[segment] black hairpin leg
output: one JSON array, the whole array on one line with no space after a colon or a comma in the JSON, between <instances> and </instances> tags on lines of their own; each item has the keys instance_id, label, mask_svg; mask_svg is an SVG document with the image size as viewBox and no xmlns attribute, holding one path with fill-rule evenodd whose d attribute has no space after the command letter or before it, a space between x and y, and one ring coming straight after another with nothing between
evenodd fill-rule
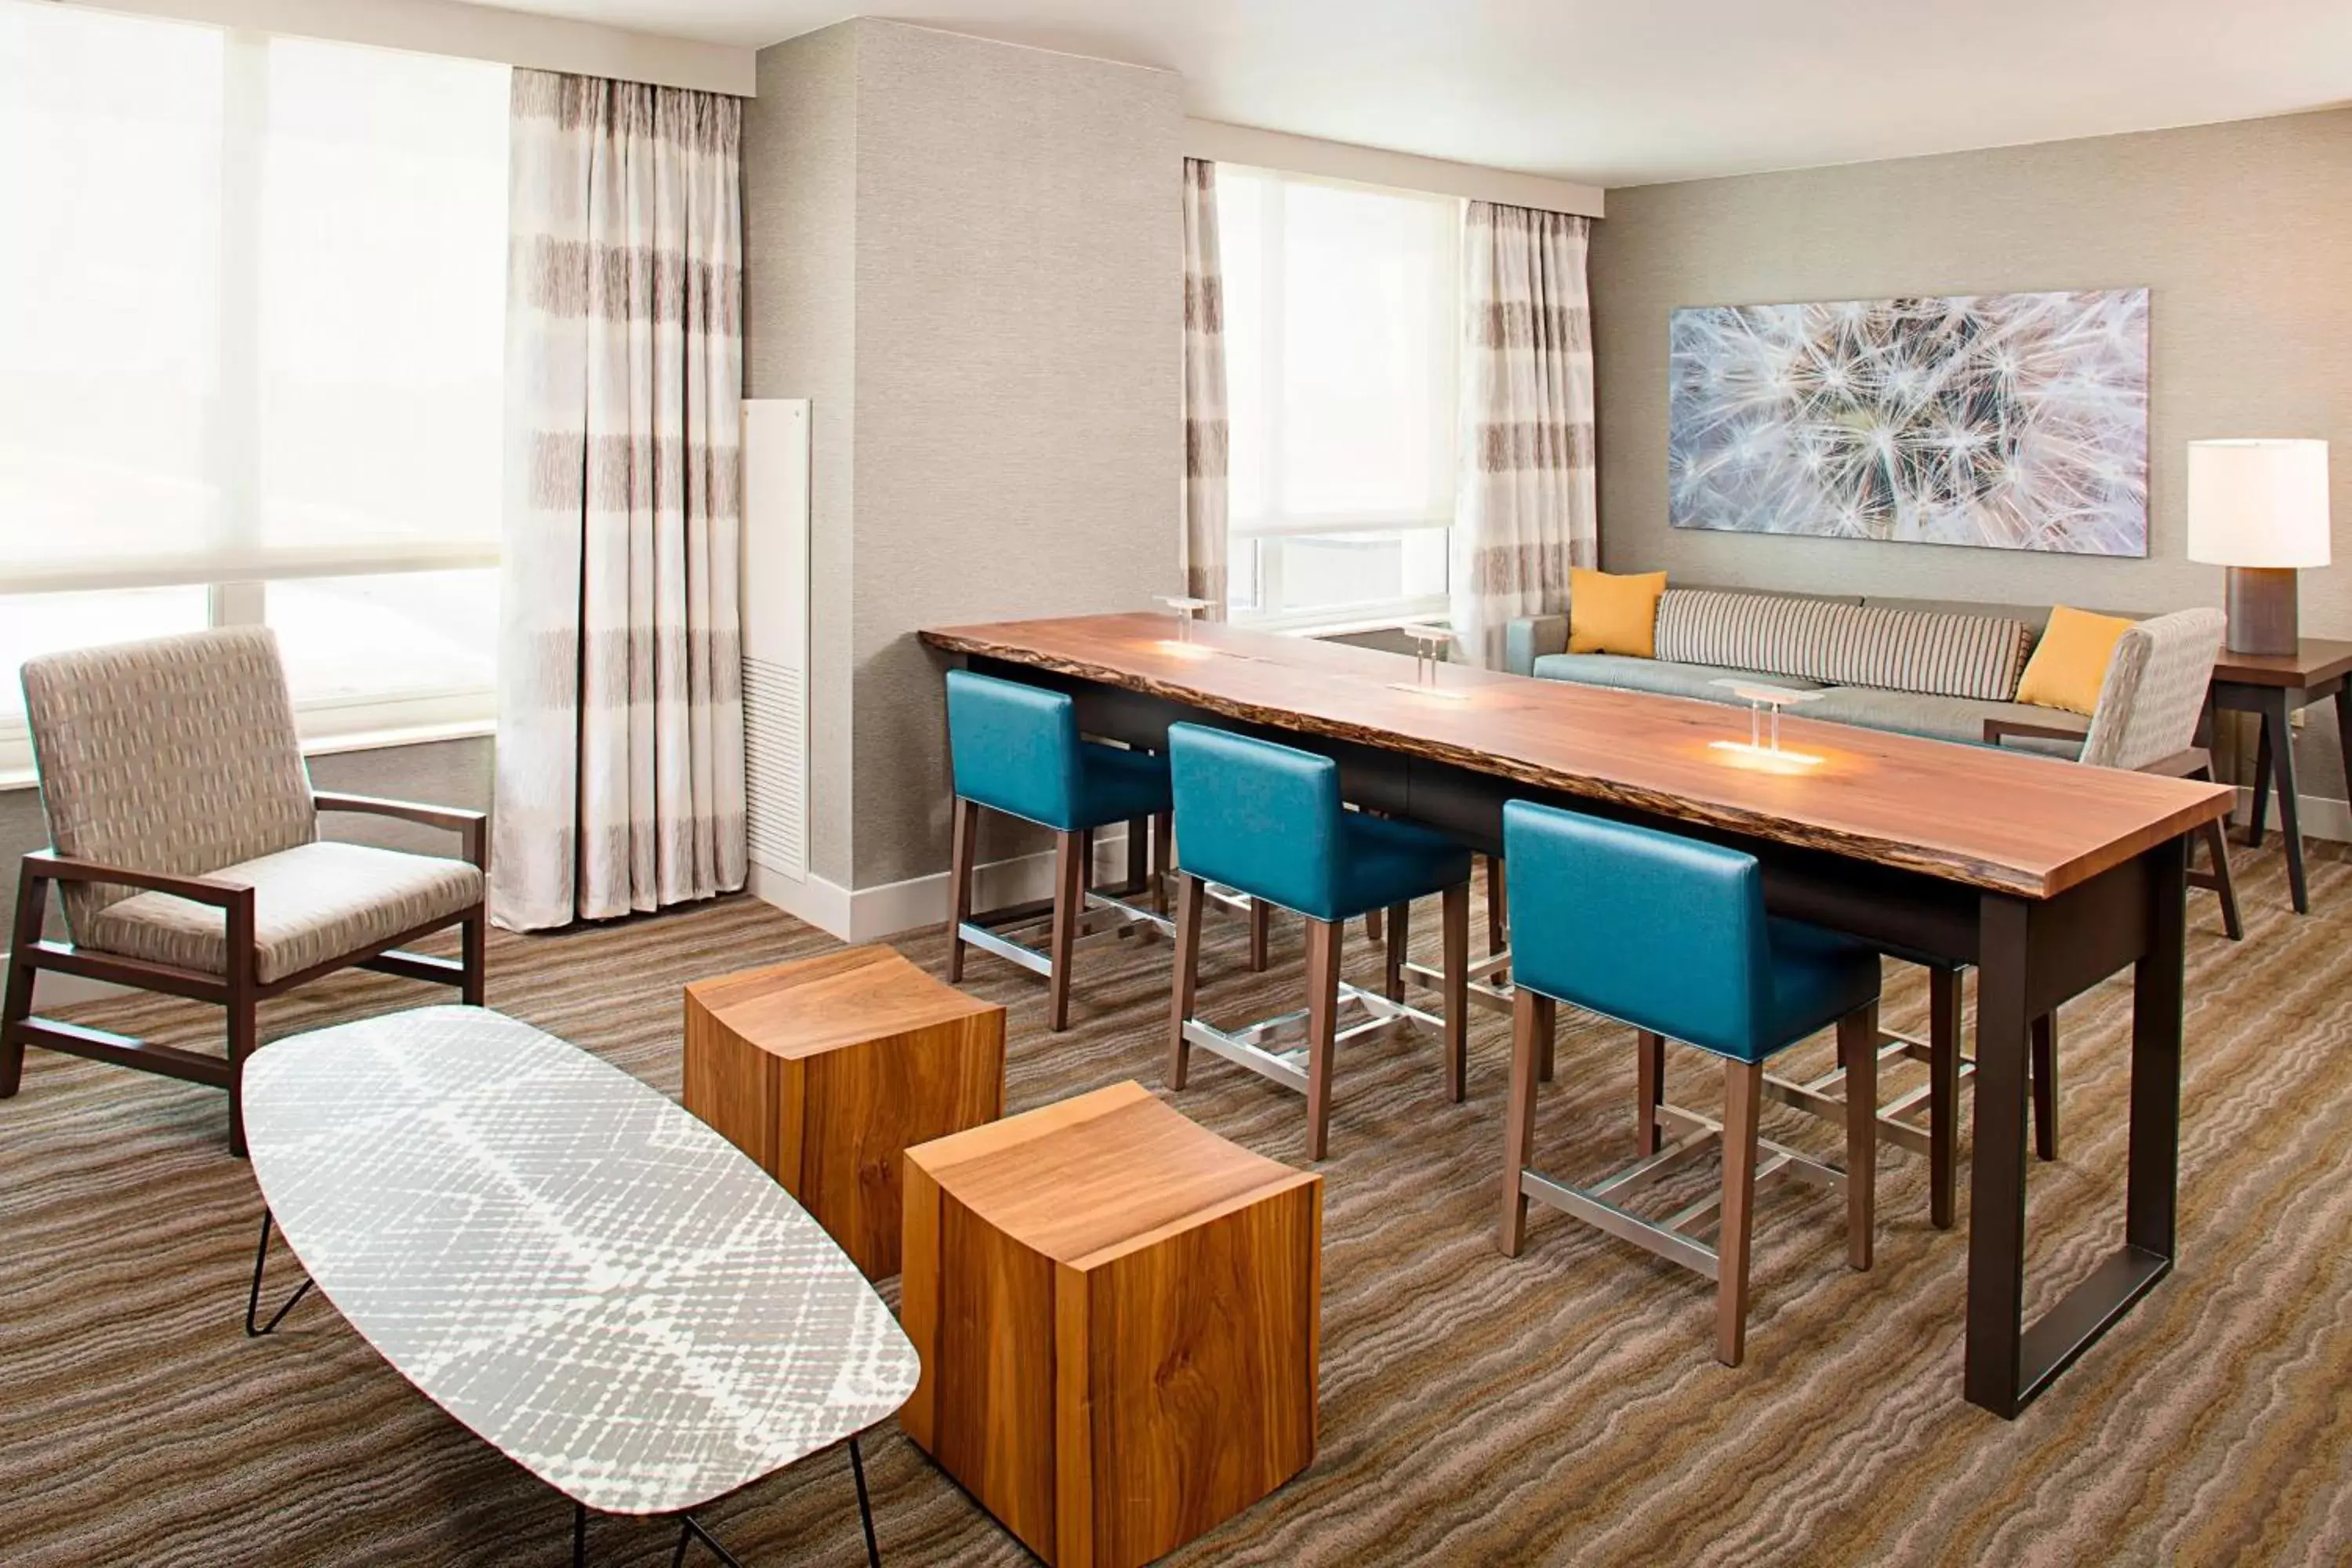
<instances>
[{"instance_id":1,"label":"black hairpin leg","mask_svg":"<svg viewBox=\"0 0 2352 1568\"><path fill-rule=\"evenodd\" d=\"M273 1331L291 1309L310 1290L312 1282L306 1278L301 1285L277 1310L265 1325L257 1326L260 1289L272 1226L272 1214L266 1206L257 1251L245 1321L246 1331L249 1337L257 1337Z\"/></svg>"},{"instance_id":2,"label":"black hairpin leg","mask_svg":"<svg viewBox=\"0 0 2352 1568\"><path fill-rule=\"evenodd\" d=\"M856 1489L869 1568L881 1568L876 1532L857 1437L853 1433L847 1443Z\"/></svg>"},{"instance_id":3,"label":"black hairpin leg","mask_svg":"<svg viewBox=\"0 0 2352 1568\"><path fill-rule=\"evenodd\" d=\"M586 1510L585 1505L575 1501L572 1532L572 1559L573 1568L585 1568Z\"/></svg>"},{"instance_id":4,"label":"black hairpin leg","mask_svg":"<svg viewBox=\"0 0 2352 1568\"><path fill-rule=\"evenodd\" d=\"M681 1527L677 1544L674 1553L672 1568L679 1568L683 1564L689 1542L698 1540L729 1568L742 1568L742 1563L688 1513L682 1513L678 1516Z\"/></svg>"}]
</instances>

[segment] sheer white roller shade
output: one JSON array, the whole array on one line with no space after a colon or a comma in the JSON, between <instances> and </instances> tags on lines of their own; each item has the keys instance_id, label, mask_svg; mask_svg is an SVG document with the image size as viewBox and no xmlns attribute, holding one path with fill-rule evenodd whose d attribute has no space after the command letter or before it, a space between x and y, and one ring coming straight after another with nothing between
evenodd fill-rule
<instances>
[{"instance_id":1,"label":"sheer white roller shade","mask_svg":"<svg viewBox=\"0 0 2352 1568\"><path fill-rule=\"evenodd\" d=\"M0 0L0 595L488 565L498 559L508 72L501 67Z\"/></svg>"}]
</instances>

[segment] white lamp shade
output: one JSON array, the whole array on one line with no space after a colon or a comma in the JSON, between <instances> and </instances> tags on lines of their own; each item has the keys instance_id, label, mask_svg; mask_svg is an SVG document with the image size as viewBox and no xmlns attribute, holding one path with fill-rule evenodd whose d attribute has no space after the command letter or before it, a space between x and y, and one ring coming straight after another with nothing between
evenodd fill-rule
<instances>
[{"instance_id":1,"label":"white lamp shade","mask_svg":"<svg viewBox=\"0 0 2352 1568\"><path fill-rule=\"evenodd\" d=\"M2327 442L2311 439L2227 439L2189 443L2188 510L2188 554L2197 562L2246 568L2310 568L2328 565L2331 560Z\"/></svg>"}]
</instances>

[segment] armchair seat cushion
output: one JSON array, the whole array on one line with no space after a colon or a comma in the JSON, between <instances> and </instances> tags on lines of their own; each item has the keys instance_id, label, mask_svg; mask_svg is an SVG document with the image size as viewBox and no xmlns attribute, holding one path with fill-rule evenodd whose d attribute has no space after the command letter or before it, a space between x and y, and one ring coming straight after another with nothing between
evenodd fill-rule
<instances>
[{"instance_id":1,"label":"armchair seat cushion","mask_svg":"<svg viewBox=\"0 0 2352 1568\"><path fill-rule=\"evenodd\" d=\"M319 841L298 846L205 874L203 880L255 889L256 980L267 984L333 960L362 952L438 919L454 919L484 898L483 873L470 863L341 842ZM227 974L225 910L163 893L147 891L109 905L88 921L87 945L104 952L215 975Z\"/></svg>"}]
</instances>

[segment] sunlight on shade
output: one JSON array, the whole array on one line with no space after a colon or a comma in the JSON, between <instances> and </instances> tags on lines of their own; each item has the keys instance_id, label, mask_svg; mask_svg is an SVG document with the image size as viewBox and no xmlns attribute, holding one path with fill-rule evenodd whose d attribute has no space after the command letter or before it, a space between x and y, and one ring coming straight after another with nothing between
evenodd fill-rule
<instances>
[{"instance_id":1,"label":"sunlight on shade","mask_svg":"<svg viewBox=\"0 0 2352 1568\"><path fill-rule=\"evenodd\" d=\"M1717 740L1709 743L1710 749L1727 753L1727 760L1736 766L1755 771L1789 774L1800 774L1824 762L1821 756L1745 742Z\"/></svg>"}]
</instances>

